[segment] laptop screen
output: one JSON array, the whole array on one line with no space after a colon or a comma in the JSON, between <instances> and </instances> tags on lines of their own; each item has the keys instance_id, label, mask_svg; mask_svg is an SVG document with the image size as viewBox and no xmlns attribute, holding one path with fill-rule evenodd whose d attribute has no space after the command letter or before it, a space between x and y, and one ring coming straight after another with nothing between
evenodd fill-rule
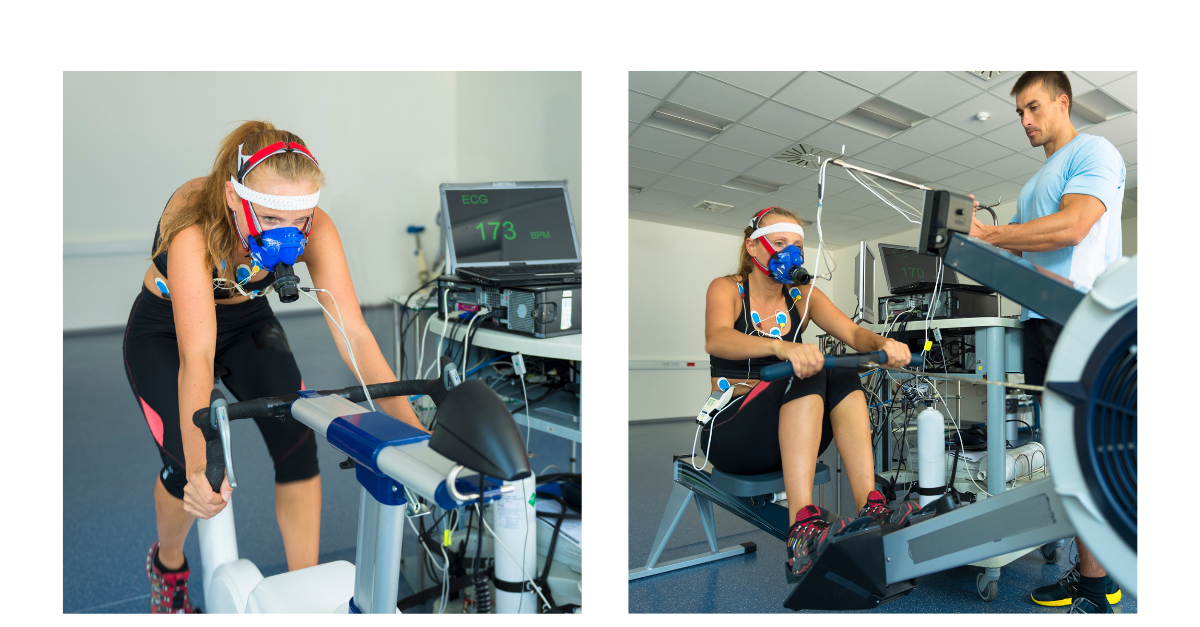
<instances>
[{"instance_id":1,"label":"laptop screen","mask_svg":"<svg viewBox=\"0 0 1200 627\"><path fill-rule=\"evenodd\" d=\"M936 279L940 257L920 254L915 248L883 244L878 245L889 293L894 289L921 282L928 282L931 286ZM959 283L958 275L952 268L944 267L942 281L945 286L953 286Z\"/></svg>"},{"instance_id":2,"label":"laptop screen","mask_svg":"<svg viewBox=\"0 0 1200 627\"><path fill-rule=\"evenodd\" d=\"M537 263L554 261L565 262L578 261L574 227L565 187L561 184L513 183L502 186L484 185L441 185L445 222L451 234L451 253L456 266L491 265L506 265L513 262Z\"/></svg>"}]
</instances>

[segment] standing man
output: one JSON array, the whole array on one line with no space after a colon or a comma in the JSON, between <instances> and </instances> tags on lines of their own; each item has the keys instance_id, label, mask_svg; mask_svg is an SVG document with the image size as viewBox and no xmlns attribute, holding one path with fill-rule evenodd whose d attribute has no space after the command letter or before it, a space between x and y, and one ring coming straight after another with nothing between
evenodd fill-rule
<instances>
[{"instance_id":1,"label":"standing man","mask_svg":"<svg viewBox=\"0 0 1200 627\"><path fill-rule=\"evenodd\" d=\"M1009 93L1015 97L1016 111L1031 145L1043 147L1047 161L1022 188L1015 217L1009 225L989 226L974 218L970 235L1017 254L1088 289L1107 267L1122 257L1121 214L1126 172L1123 159L1114 146L1105 138L1076 132L1069 117L1074 97L1065 72L1024 72ZM1113 613L1110 604L1118 603L1122 593L1081 541L1076 540L1079 562L1052 584L1038 588L1030 595L1035 603L1047 606L1071 605L1070 613ZM1024 325L1023 366L1027 384L1044 385L1047 363L1063 327L1024 307L1020 318Z\"/></svg>"}]
</instances>

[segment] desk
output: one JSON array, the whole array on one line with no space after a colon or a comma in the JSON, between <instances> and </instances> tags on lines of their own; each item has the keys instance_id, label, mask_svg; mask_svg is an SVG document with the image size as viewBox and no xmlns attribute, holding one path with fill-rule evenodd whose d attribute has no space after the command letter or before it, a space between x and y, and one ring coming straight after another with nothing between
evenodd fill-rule
<instances>
[{"instance_id":1,"label":"desk","mask_svg":"<svg viewBox=\"0 0 1200 627\"><path fill-rule=\"evenodd\" d=\"M976 376L992 381L1005 381L1007 372L1022 372L1021 358L1023 325L1017 318L986 317L980 318L946 319L929 321L917 320L908 322L905 332L922 331L926 329L975 329ZM989 494L999 494L1005 490L1006 477L1004 452L1006 448L1005 431L1005 388L988 385L987 390L987 401L988 465L987 490ZM879 324L865 324L861 326L881 335L888 330L889 325Z\"/></svg>"}]
</instances>

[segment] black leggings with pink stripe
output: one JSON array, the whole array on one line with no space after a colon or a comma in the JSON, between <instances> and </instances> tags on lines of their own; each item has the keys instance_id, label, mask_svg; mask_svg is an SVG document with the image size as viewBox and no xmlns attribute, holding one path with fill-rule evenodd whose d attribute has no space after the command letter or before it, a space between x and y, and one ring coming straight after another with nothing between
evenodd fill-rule
<instances>
[{"instance_id":1,"label":"black leggings with pink stripe","mask_svg":"<svg viewBox=\"0 0 1200 627\"><path fill-rule=\"evenodd\" d=\"M743 475L763 474L783 469L778 433L780 408L789 401L814 394L824 399L824 411L818 455L823 453L833 439L830 411L851 393L862 389L857 372L851 369L823 369L813 376L805 379L790 377L769 382L760 382L750 393L733 399L726 408L704 427L699 437L707 459L718 469L727 473ZM710 451L708 446L710 426L714 429Z\"/></svg>"},{"instance_id":2,"label":"black leggings with pink stripe","mask_svg":"<svg viewBox=\"0 0 1200 627\"><path fill-rule=\"evenodd\" d=\"M181 499L186 481L178 404L179 354L171 303L151 293L144 288L135 300L128 320L123 346L124 362L127 376L150 433L157 444L163 464L159 477L169 494ZM301 376L283 330L264 297L233 305L216 305L217 329L215 365L227 371L221 379L238 400L293 393L303 388ZM312 478L319 473L315 436L309 428L294 420L281 422L274 420L255 420L274 462L276 484Z\"/></svg>"}]
</instances>

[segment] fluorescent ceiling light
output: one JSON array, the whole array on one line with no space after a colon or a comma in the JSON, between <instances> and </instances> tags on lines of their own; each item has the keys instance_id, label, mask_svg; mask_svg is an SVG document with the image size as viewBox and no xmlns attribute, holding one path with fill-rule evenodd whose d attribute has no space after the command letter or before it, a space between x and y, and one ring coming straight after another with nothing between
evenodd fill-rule
<instances>
[{"instance_id":1,"label":"fluorescent ceiling light","mask_svg":"<svg viewBox=\"0 0 1200 627\"><path fill-rule=\"evenodd\" d=\"M1100 123L1130 112L1129 108L1117 101L1100 89L1098 89L1079 95L1075 96L1072 113L1080 116L1093 123Z\"/></svg>"},{"instance_id":2,"label":"fluorescent ceiling light","mask_svg":"<svg viewBox=\"0 0 1200 627\"><path fill-rule=\"evenodd\" d=\"M644 123L649 126L678 133L705 141L710 140L731 125L732 121L688 107L669 102L663 102Z\"/></svg>"},{"instance_id":3,"label":"fluorescent ceiling light","mask_svg":"<svg viewBox=\"0 0 1200 627\"><path fill-rule=\"evenodd\" d=\"M721 186L731 189L759 194L767 194L775 192L779 190L781 185L772 181L744 175L740 175Z\"/></svg>"},{"instance_id":4,"label":"fluorescent ceiling light","mask_svg":"<svg viewBox=\"0 0 1200 627\"><path fill-rule=\"evenodd\" d=\"M721 213L729 209L733 208L733 205L712 201L704 200L694 206L694 208L716 213Z\"/></svg>"},{"instance_id":5,"label":"fluorescent ceiling light","mask_svg":"<svg viewBox=\"0 0 1200 627\"><path fill-rule=\"evenodd\" d=\"M885 99L877 97L868 102L861 105L853 111L837 120L840 123L884 139L888 139L928 119L925 115Z\"/></svg>"},{"instance_id":6,"label":"fluorescent ceiling light","mask_svg":"<svg viewBox=\"0 0 1200 627\"><path fill-rule=\"evenodd\" d=\"M644 189L639 187L629 186L629 196L632 197L639 193Z\"/></svg>"}]
</instances>

